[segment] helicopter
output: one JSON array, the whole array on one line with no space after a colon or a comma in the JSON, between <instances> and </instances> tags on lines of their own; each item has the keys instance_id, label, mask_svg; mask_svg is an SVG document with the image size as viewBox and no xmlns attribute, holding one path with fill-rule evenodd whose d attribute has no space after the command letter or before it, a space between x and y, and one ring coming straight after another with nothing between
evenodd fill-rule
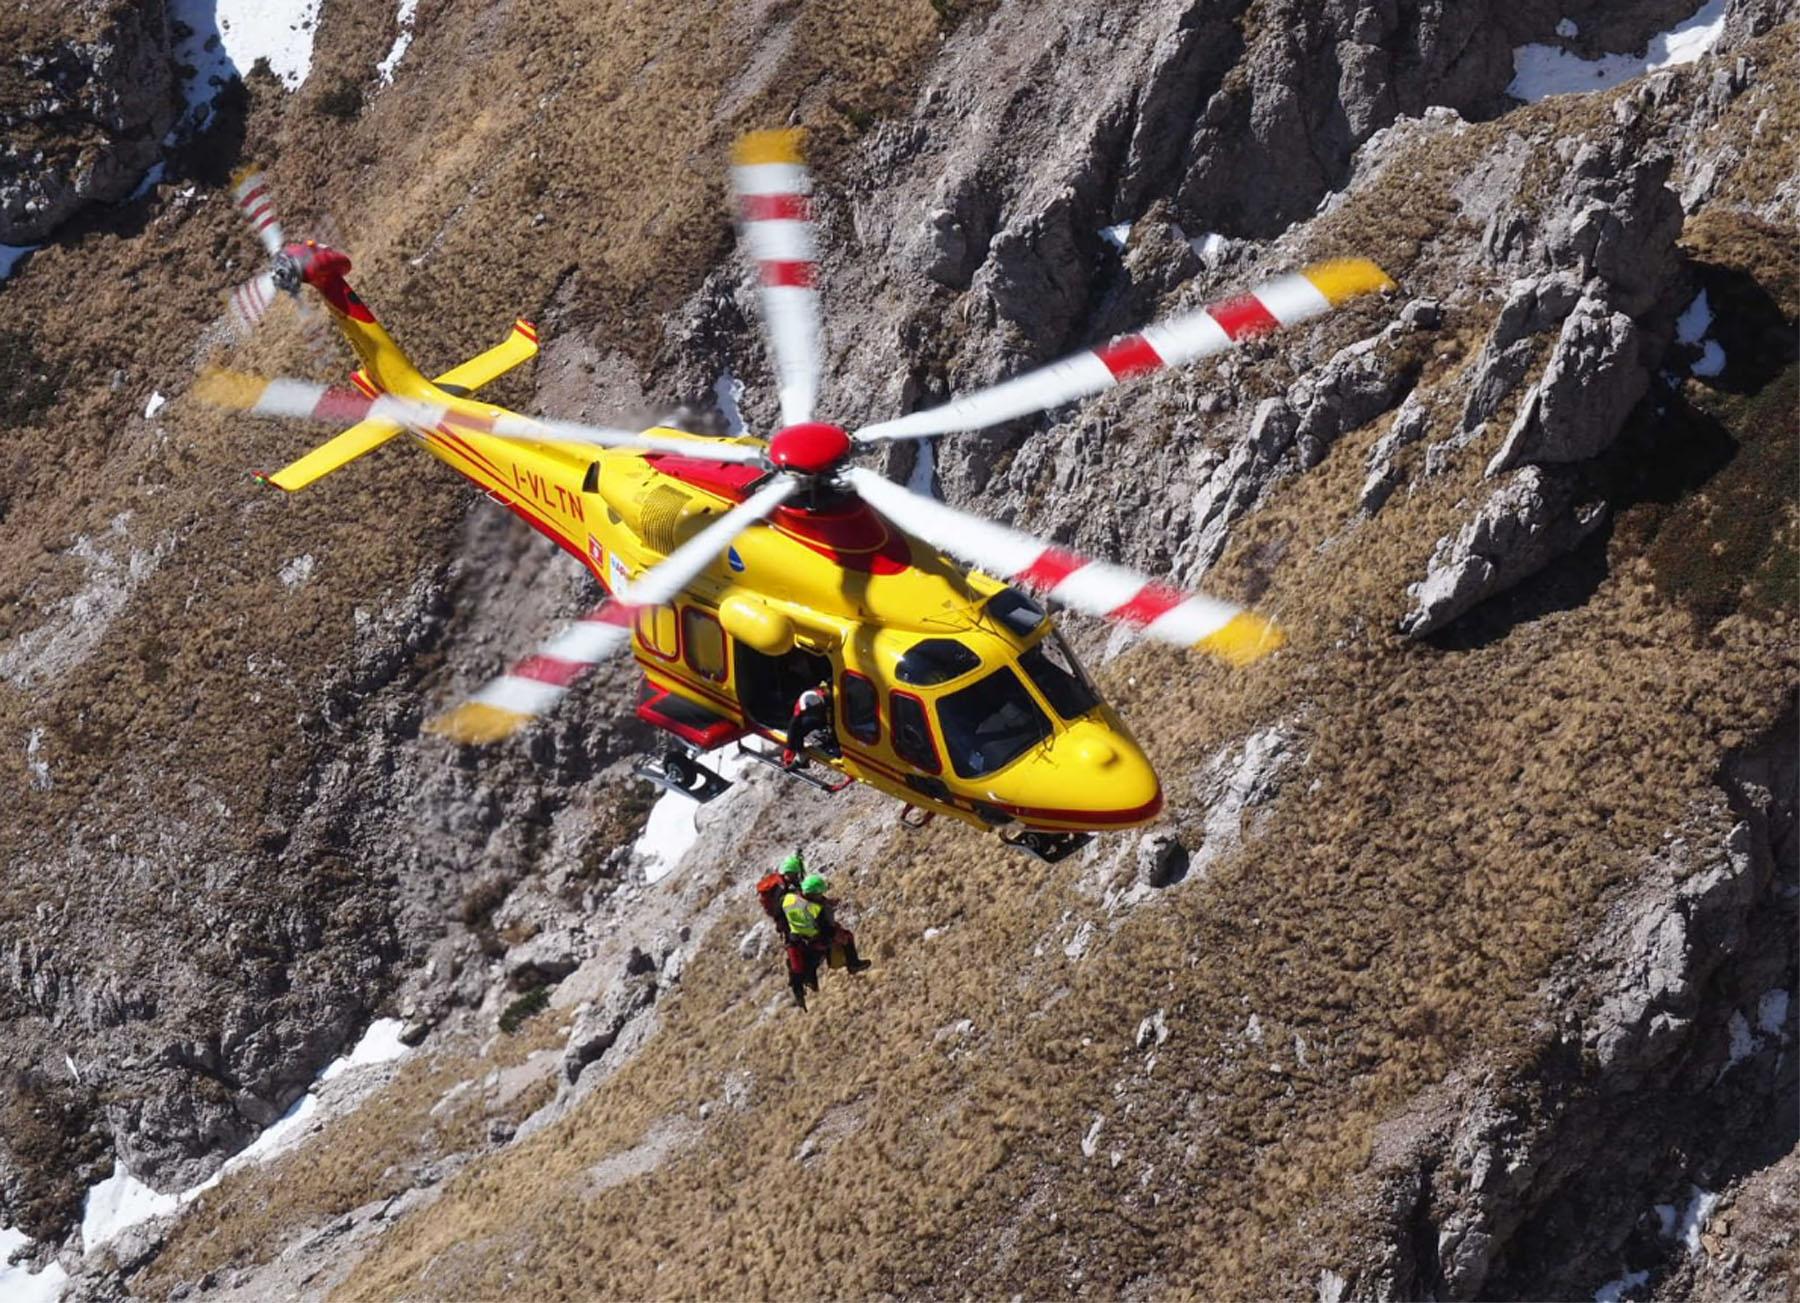
<instances>
[{"instance_id":1,"label":"helicopter","mask_svg":"<svg viewBox=\"0 0 1800 1303\"><path fill-rule=\"evenodd\" d=\"M1156 772L1121 717L1103 698L1048 615L1051 603L1243 666L1276 649L1283 637L1271 623L1230 603L1174 588L917 494L852 459L886 443L970 432L1060 406L1154 371L1220 353L1241 341L1307 320L1394 283L1370 260L1326 261L930 409L850 430L814 418L822 369L813 188L797 129L752 132L735 143L730 174L741 243L758 271L761 322L777 375L782 427L767 437L701 435L662 424L642 431L526 416L473 398L473 393L537 353L537 329L521 319L499 346L427 380L348 285L349 257L323 244L285 241L261 173L239 176L233 195L270 255L270 267L231 295L232 315L251 330L279 297L310 285L359 360L349 388L211 369L194 388L204 402L250 414L351 427L263 481L294 492L404 433L585 565L606 596L477 693L433 721L430 730L463 744L491 743L544 716L594 664L629 647L646 681L637 715L669 739L662 755L639 761L636 772L663 787L708 802L731 785L707 760L724 746L834 793L860 781L904 802L902 821L914 827L946 814L1052 863L1106 832L1148 823L1164 804ZM769 746L803 747L790 728L796 697L814 685L829 687L835 744L807 747L797 768Z\"/></svg>"}]
</instances>

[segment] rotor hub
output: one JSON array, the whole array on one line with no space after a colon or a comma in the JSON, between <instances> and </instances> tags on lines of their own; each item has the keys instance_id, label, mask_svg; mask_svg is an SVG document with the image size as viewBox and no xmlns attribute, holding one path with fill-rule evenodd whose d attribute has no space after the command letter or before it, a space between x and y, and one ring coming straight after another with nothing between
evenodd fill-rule
<instances>
[{"instance_id":1,"label":"rotor hub","mask_svg":"<svg viewBox=\"0 0 1800 1303\"><path fill-rule=\"evenodd\" d=\"M842 428L824 422L807 422L786 427L776 433L769 442L768 459L777 469L801 475L814 476L829 473L850 454L852 444L848 433Z\"/></svg>"}]
</instances>

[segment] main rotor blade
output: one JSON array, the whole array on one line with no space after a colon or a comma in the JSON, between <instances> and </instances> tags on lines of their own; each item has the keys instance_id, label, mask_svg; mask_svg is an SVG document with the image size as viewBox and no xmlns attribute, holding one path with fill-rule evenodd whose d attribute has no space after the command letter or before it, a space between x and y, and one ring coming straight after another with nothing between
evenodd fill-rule
<instances>
[{"instance_id":1,"label":"main rotor blade","mask_svg":"<svg viewBox=\"0 0 1800 1303\"><path fill-rule=\"evenodd\" d=\"M237 174L234 180L234 199L245 218L261 240L271 257L280 252L286 242L263 173L258 169L248 169Z\"/></svg>"},{"instance_id":2,"label":"main rotor blade","mask_svg":"<svg viewBox=\"0 0 1800 1303\"><path fill-rule=\"evenodd\" d=\"M584 618L570 623L466 702L430 723L428 730L468 745L497 741L551 710L569 689L605 657L628 643L632 621L638 611L667 604L713 562L742 530L767 517L799 487L796 481L783 475L711 523Z\"/></svg>"},{"instance_id":3,"label":"main rotor blade","mask_svg":"<svg viewBox=\"0 0 1800 1303\"><path fill-rule=\"evenodd\" d=\"M1161 585L1124 567L1089 560L1041 540L914 493L865 468L853 467L845 473L851 487L880 513L901 528L950 555L994 575L1022 584L1081 612L1123 623L1167 644L1197 647L1236 665L1247 665L1282 645L1284 636L1271 623L1230 603Z\"/></svg>"},{"instance_id":4,"label":"main rotor blade","mask_svg":"<svg viewBox=\"0 0 1800 1303\"><path fill-rule=\"evenodd\" d=\"M285 378L268 379L237 372L214 370L205 373L193 389L195 396L212 405L257 415L297 418L323 424L344 425L375 417L423 432L446 426L453 431L486 434L517 442L572 442L604 447L639 449L719 462L758 464L764 460L761 448L703 438L683 439L557 420L539 420L515 414L489 414L384 394L371 398L360 391Z\"/></svg>"},{"instance_id":5,"label":"main rotor blade","mask_svg":"<svg viewBox=\"0 0 1800 1303\"><path fill-rule=\"evenodd\" d=\"M1238 342L1322 315L1354 297L1394 285L1379 267L1364 258L1320 263L1268 283L1247 294L1151 326L1037 370L953 400L942 406L862 428L853 436L860 442L918 438L980 429L1057 406L1099 392L1140 375L1223 352Z\"/></svg>"},{"instance_id":6,"label":"main rotor blade","mask_svg":"<svg viewBox=\"0 0 1800 1303\"><path fill-rule=\"evenodd\" d=\"M732 179L743 244L758 266L764 329L778 376L783 423L790 426L811 420L821 374L819 309L816 282L817 241L811 215L811 182L801 154L802 131L794 130L752 132L740 139L733 151Z\"/></svg>"}]
</instances>

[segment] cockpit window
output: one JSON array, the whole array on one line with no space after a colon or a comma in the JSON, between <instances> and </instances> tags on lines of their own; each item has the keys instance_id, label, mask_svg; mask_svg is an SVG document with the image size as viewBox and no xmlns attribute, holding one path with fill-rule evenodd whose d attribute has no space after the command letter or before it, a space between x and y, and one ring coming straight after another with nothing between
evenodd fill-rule
<instances>
[{"instance_id":1,"label":"cockpit window","mask_svg":"<svg viewBox=\"0 0 1800 1303\"><path fill-rule=\"evenodd\" d=\"M1073 720L1093 710L1098 703L1098 698L1073 654L1053 629L1043 640L1020 657L1020 664L1043 695L1064 720Z\"/></svg>"},{"instance_id":2,"label":"cockpit window","mask_svg":"<svg viewBox=\"0 0 1800 1303\"><path fill-rule=\"evenodd\" d=\"M903 682L918 686L930 686L947 682L979 667L980 657L964 644L950 639L939 638L921 641L906 651L897 664L897 676Z\"/></svg>"},{"instance_id":3,"label":"cockpit window","mask_svg":"<svg viewBox=\"0 0 1800 1303\"><path fill-rule=\"evenodd\" d=\"M1045 611L1028 596L1016 588L1008 587L991 597L987 604L987 611L1013 632L1022 637L1033 633L1045 620Z\"/></svg>"},{"instance_id":4,"label":"cockpit window","mask_svg":"<svg viewBox=\"0 0 1800 1303\"><path fill-rule=\"evenodd\" d=\"M968 687L946 695L937 705L940 725L953 768L962 778L976 778L996 771L1051 734L1050 723L1013 670L1002 667Z\"/></svg>"}]
</instances>

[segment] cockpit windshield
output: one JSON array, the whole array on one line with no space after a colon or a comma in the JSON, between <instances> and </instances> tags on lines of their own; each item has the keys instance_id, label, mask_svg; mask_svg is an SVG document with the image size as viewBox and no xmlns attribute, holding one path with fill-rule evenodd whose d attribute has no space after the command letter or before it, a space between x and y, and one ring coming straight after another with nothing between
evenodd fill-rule
<instances>
[{"instance_id":1,"label":"cockpit windshield","mask_svg":"<svg viewBox=\"0 0 1800 1303\"><path fill-rule=\"evenodd\" d=\"M964 778L975 778L993 773L1051 734L1051 724L1011 667L1002 667L967 687L945 695L937 705L940 725L955 773Z\"/></svg>"},{"instance_id":2,"label":"cockpit windshield","mask_svg":"<svg viewBox=\"0 0 1800 1303\"><path fill-rule=\"evenodd\" d=\"M1071 651L1053 628L1037 645L1020 656L1020 663L1042 694L1065 721L1072 721L1094 709L1099 699Z\"/></svg>"}]
</instances>

